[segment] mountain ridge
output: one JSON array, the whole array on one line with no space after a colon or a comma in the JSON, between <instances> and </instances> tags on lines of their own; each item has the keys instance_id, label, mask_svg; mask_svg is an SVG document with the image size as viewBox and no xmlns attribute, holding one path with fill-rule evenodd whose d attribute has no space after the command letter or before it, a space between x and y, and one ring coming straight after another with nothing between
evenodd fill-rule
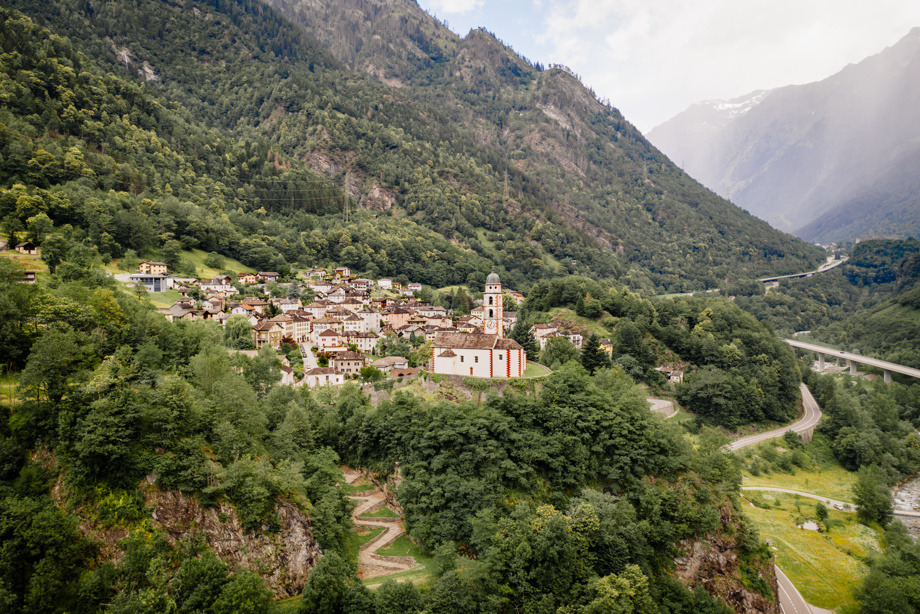
<instances>
[{"instance_id":1,"label":"mountain ridge","mask_svg":"<svg viewBox=\"0 0 920 614\"><path fill-rule=\"evenodd\" d=\"M846 238L844 232L829 221L837 207L862 194L868 206L871 192L884 192L884 182L876 179L920 147L920 116L915 109L920 93L911 76L920 68L920 28L915 28L890 47L815 83L778 88L747 113L728 122L718 131L704 132L693 128L694 119L688 110L649 132L649 138L675 159L687 158L686 168L704 183L754 213L786 230L795 230L808 240L830 240ZM808 224L827 214L819 233L809 229Z\"/></svg>"}]
</instances>

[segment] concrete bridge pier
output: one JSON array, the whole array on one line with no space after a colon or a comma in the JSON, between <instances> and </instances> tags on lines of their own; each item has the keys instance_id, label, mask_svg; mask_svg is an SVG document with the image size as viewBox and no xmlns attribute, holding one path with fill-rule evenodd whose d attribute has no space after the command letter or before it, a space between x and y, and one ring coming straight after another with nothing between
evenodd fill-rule
<instances>
[{"instance_id":1,"label":"concrete bridge pier","mask_svg":"<svg viewBox=\"0 0 920 614\"><path fill-rule=\"evenodd\" d=\"M818 362L819 372L823 372L825 369L825 358L824 354L819 353L818 356Z\"/></svg>"},{"instance_id":2,"label":"concrete bridge pier","mask_svg":"<svg viewBox=\"0 0 920 614\"><path fill-rule=\"evenodd\" d=\"M848 360L849 369L850 375L854 375L853 376L857 375L857 367L856 363L850 360Z\"/></svg>"},{"instance_id":3,"label":"concrete bridge pier","mask_svg":"<svg viewBox=\"0 0 920 614\"><path fill-rule=\"evenodd\" d=\"M890 384L891 382L891 375L890 371L886 370L883 370L883 376L885 385L886 384Z\"/></svg>"}]
</instances>

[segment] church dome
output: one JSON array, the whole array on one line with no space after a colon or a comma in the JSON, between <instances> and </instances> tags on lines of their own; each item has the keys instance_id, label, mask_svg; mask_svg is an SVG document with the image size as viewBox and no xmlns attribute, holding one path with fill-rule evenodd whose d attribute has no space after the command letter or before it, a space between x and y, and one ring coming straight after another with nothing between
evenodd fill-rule
<instances>
[{"instance_id":1,"label":"church dome","mask_svg":"<svg viewBox=\"0 0 920 614\"><path fill-rule=\"evenodd\" d=\"M500 279L498 275L493 270L487 277L485 283L490 285L495 284L500 284Z\"/></svg>"}]
</instances>

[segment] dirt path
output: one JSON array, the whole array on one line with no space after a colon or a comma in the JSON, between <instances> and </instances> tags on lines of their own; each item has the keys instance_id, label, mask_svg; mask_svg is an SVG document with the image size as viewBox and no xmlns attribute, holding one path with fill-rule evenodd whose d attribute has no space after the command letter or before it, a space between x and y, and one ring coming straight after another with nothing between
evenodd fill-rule
<instances>
[{"instance_id":1,"label":"dirt path","mask_svg":"<svg viewBox=\"0 0 920 614\"><path fill-rule=\"evenodd\" d=\"M410 569L418 564L412 557L393 557L378 555L377 551L388 546L405 533L403 526L402 518L361 518L362 514L374 511L385 506L385 495L380 489L349 494L349 498L359 502L352 514L355 526L370 529L379 527L385 530L373 539L363 545L359 553L358 578L365 579L386 575ZM352 484L363 476L358 472L348 468L342 468L347 483Z\"/></svg>"}]
</instances>

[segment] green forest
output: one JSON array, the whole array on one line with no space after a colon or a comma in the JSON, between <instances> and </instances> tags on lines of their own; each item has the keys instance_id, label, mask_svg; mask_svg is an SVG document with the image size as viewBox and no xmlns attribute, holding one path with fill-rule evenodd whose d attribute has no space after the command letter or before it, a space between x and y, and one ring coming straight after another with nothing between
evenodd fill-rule
<instances>
[{"instance_id":1,"label":"green forest","mask_svg":"<svg viewBox=\"0 0 920 614\"><path fill-rule=\"evenodd\" d=\"M345 68L304 31L255 0L207 3L109 2L94 8L80 1L12 2L55 34L7 11L4 18L4 185L34 204L13 207L9 198L0 216L9 228L43 212L56 224L84 228L104 255L117 257L126 249L154 255L171 240L234 257L255 268L338 262L373 276L405 271L436 287L456 284L497 264L510 285L524 287L542 278L573 273L616 279L647 291L707 287L764 272L792 272L817 262L819 251L747 215L703 189L653 149L617 112L591 98L590 113L577 118L592 139L568 137L538 109L547 105L563 106L568 91L585 89L564 72L533 69L492 39L513 64L527 67L513 83L436 81L425 87L391 88ZM564 160L552 160L534 150L520 159L512 144L481 137L510 123L510 108L518 108L514 130L531 130L538 113L540 130L567 152ZM581 173L563 172L569 157L580 159ZM509 93L491 101L490 89ZM436 97L451 91L450 104Z\"/></svg>"}]
</instances>

